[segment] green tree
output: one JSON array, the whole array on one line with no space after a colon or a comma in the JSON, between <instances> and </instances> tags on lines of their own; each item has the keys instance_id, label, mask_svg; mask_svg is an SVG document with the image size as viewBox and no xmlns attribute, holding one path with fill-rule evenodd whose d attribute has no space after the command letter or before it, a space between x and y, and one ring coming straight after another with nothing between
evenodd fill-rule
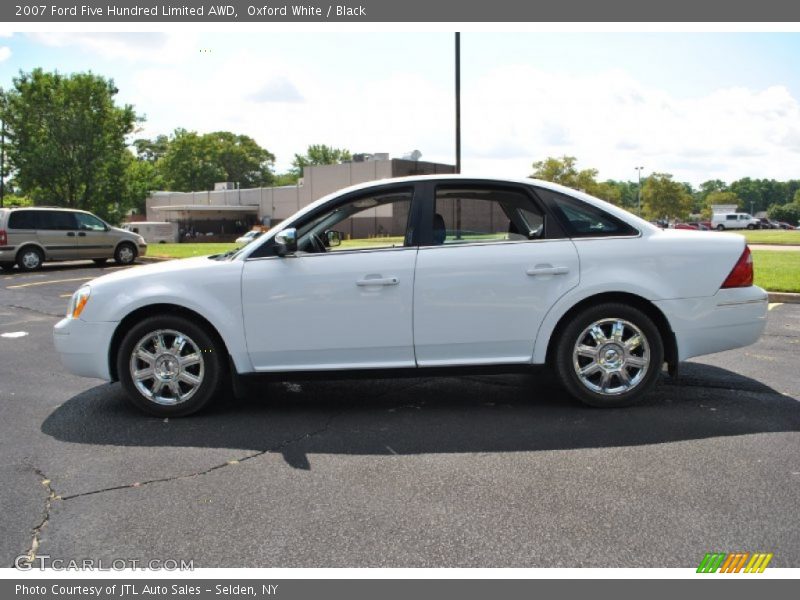
<instances>
[{"instance_id":1,"label":"green tree","mask_svg":"<svg viewBox=\"0 0 800 600\"><path fill-rule=\"evenodd\" d=\"M137 118L131 105L115 105L115 97L118 91L112 80L90 73L78 73L66 76L59 73L35 69L29 73L21 73L13 81L13 88L7 92L3 115L7 132L7 150L15 181L22 193L38 204L50 204L91 210L112 221L117 221L126 210L122 196L126 163L130 153L126 147L126 136L132 132Z\"/></svg>"},{"instance_id":2,"label":"green tree","mask_svg":"<svg viewBox=\"0 0 800 600\"><path fill-rule=\"evenodd\" d=\"M152 140L144 138L134 140L133 144L136 150L137 159L151 163L155 163L166 154L170 141L167 135L161 134Z\"/></svg>"},{"instance_id":3,"label":"green tree","mask_svg":"<svg viewBox=\"0 0 800 600\"><path fill-rule=\"evenodd\" d=\"M274 180L273 167L275 158L273 154L261 147L250 137L222 131L201 135L196 132L178 128L169 141L163 154L155 163L161 178L168 189L175 191L195 191L212 189L215 182L234 181L242 187L256 187L271 184ZM148 146L143 143L142 147L147 151Z\"/></svg>"},{"instance_id":4,"label":"green tree","mask_svg":"<svg viewBox=\"0 0 800 600\"><path fill-rule=\"evenodd\" d=\"M800 198L798 197L799 193L795 195L796 200L791 203L781 205L777 204L770 206L767 212L770 219L778 221L786 222L792 225L796 226L800 224Z\"/></svg>"},{"instance_id":5,"label":"green tree","mask_svg":"<svg viewBox=\"0 0 800 600\"><path fill-rule=\"evenodd\" d=\"M135 158L131 155L126 166L122 196L124 205L139 214L145 214L145 201L151 191L158 190L164 188L163 182L156 167L152 162Z\"/></svg>"},{"instance_id":6,"label":"green tree","mask_svg":"<svg viewBox=\"0 0 800 600\"><path fill-rule=\"evenodd\" d=\"M664 219L674 218L685 219L691 212L693 205L693 200L685 185L679 182L674 181L671 174L663 173L652 173L645 181L642 188L642 203L644 217L651 219Z\"/></svg>"},{"instance_id":7,"label":"green tree","mask_svg":"<svg viewBox=\"0 0 800 600\"><path fill-rule=\"evenodd\" d=\"M348 161L352 159L352 155L349 150L336 148L322 144L309 145L304 155L295 154L292 164L292 173L298 177L302 175L304 167L318 165L328 165L337 164Z\"/></svg>"},{"instance_id":8,"label":"green tree","mask_svg":"<svg viewBox=\"0 0 800 600\"><path fill-rule=\"evenodd\" d=\"M580 170L576 168L577 158L565 155L561 157L549 157L544 160L534 162L532 166L534 170L530 177L559 184L573 189L580 190L615 204L620 204L622 197L622 191L616 183L610 180L602 183L597 181L598 170L593 168Z\"/></svg>"}]
</instances>

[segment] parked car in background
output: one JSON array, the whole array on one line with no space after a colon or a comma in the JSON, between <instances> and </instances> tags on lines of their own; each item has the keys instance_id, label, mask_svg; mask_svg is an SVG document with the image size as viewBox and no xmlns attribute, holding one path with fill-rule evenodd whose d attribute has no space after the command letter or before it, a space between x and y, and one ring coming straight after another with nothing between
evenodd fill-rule
<instances>
[{"instance_id":1,"label":"parked car in background","mask_svg":"<svg viewBox=\"0 0 800 600\"><path fill-rule=\"evenodd\" d=\"M179 226L177 222L153 222L143 221L122 224L122 228L128 231L139 234L143 237L148 244L159 243L175 243L179 242Z\"/></svg>"},{"instance_id":2,"label":"parked car in background","mask_svg":"<svg viewBox=\"0 0 800 600\"><path fill-rule=\"evenodd\" d=\"M759 218L760 228L763 229L779 229L780 227L778 223L767 218Z\"/></svg>"},{"instance_id":3,"label":"parked car in background","mask_svg":"<svg viewBox=\"0 0 800 600\"><path fill-rule=\"evenodd\" d=\"M675 224L674 229L693 230L695 231L699 229L697 225L693 224L685 223L679 223Z\"/></svg>"},{"instance_id":4,"label":"parked car in background","mask_svg":"<svg viewBox=\"0 0 800 600\"><path fill-rule=\"evenodd\" d=\"M706 222L693 221L691 222L686 223L691 226L695 229L702 231L706 231L711 229L710 225L706 225Z\"/></svg>"},{"instance_id":5,"label":"parked car in background","mask_svg":"<svg viewBox=\"0 0 800 600\"><path fill-rule=\"evenodd\" d=\"M350 187L315 201L245 247L220 255L166 262L112 273L81 286L71 299L66 317L54 327L55 346L69 372L79 375L120 381L129 401L143 411L163 417L188 415L202 408L241 378L268 377L282 379L311 371L348 376L475 372L480 369L519 371L547 363L570 395L594 407L619 407L637 402L657 383L665 363L673 373L681 360L755 343L765 328L768 294L753 284L753 264L743 235L662 230L620 208L586 194L543 181L476 178L438 175L392 179Z\"/></svg>"},{"instance_id":6,"label":"parked car in background","mask_svg":"<svg viewBox=\"0 0 800 600\"><path fill-rule=\"evenodd\" d=\"M121 265L132 264L138 256L144 256L147 250L147 244L141 235L112 226L90 212L60 208L38 208L0 208L0 266L4 270L11 270L16 264L21 271L33 271L39 269L43 262L87 259L101 265L111 258Z\"/></svg>"},{"instance_id":7,"label":"parked car in background","mask_svg":"<svg viewBox=\"0 0 800 600\"><path fill-rule=\"evenodd\" d=\"M795 230L796 228L797 227L791 225L791 224L784 222L778 222L779 227L784 230Z\"/></svg>"},{"instance_id":8,"label":"parked car in background","mask_svg":"<svg viewBox=\"0 0 800 600\"><path fill-rule=\"evenodd\" d=\"M251 230L242 236L236 239L234 243L241 245L245 245L251 242L256 239L262 235L263 231L259 230Z\"/></svg>"},{"instance_id":9,"label":"parked car in background","mask_svg":"<svg viewBox=\"0 0 800 600\"><path fill-rule=\"evenodd\" d=\"M728 229L749 229L751 230L760 228L761 224L759 220L746 213L715 213L712 217L711 223L713 228L721 231Z\"/></svg>"}]
</instances>

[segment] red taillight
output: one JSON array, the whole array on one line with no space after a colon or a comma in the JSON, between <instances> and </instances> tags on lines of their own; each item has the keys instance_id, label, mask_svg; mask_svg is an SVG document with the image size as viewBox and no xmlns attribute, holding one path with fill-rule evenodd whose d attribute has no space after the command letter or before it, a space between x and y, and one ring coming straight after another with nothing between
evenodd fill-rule
<instances>
[{"instance_id":1,"label":"red taillight","mask_svg":"<svg viewBox=\"0 0 800 600\"><path fill-rule=\"evenodd\" d=\"M5 230L4 229L0 229L0 245L6 245L7 243L7 234Z\"/></svg>"},{"instance_id":2,"label":"red taillight","mask_svg":"<svg viewBox=\"0 0 800 600\"><path fill-rule=\"evenodd\" d=\"M721 287L725 288L748 287L753 285L754 273L751 252L747 245L738 261Z\"/></svg>"}]
</instances>

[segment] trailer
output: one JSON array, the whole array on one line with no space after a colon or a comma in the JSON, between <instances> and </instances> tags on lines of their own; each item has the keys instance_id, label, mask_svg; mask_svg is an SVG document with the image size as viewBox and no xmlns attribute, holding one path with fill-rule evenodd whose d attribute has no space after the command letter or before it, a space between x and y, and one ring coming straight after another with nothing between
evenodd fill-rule
<instances>
[{"instance_id":1,"label":"trailer","mask_svg":"<svg viewBox=\"0 0 800 600\"><path fill-rule=\"evenodd\" d=\"M143 237L148 244L165 243L175 243L179 242L179 228L177 222L146 222L133 222L123 224L121 228L137 233Z\"/></svg>"}]
</instances>

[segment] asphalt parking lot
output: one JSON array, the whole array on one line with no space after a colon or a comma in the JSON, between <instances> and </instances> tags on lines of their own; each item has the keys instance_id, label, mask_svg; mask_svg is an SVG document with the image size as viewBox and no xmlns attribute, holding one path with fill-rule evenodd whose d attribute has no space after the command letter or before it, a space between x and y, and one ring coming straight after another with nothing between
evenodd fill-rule
<instances>
[{"instance_id":1,"label":"asphalt parking lot","mask_svg":"<svg viewBox=\"0 0 800 600\"><path fill-rule=\"evenodd\" d=\"M679 381L666 378L644 404L631 409L599 410L582 407L555 386L545 368L526 375L360 381L268 383L243 400L225 402L192 418L167 420L144 416L125 405L119 385L75 377L62 370L51 342L51 328L64 312L70 293L86 280L113 269L76 264L48 265L38 274L0 274L0 566L11 566L16 556L30 552L68 559L192 559L196 567L403 567L696 566L707 551L774 552L771 566L800 567L800 305L771 305L767 334L754 346L683 363Z\"/></svg>"}]
</instances>

